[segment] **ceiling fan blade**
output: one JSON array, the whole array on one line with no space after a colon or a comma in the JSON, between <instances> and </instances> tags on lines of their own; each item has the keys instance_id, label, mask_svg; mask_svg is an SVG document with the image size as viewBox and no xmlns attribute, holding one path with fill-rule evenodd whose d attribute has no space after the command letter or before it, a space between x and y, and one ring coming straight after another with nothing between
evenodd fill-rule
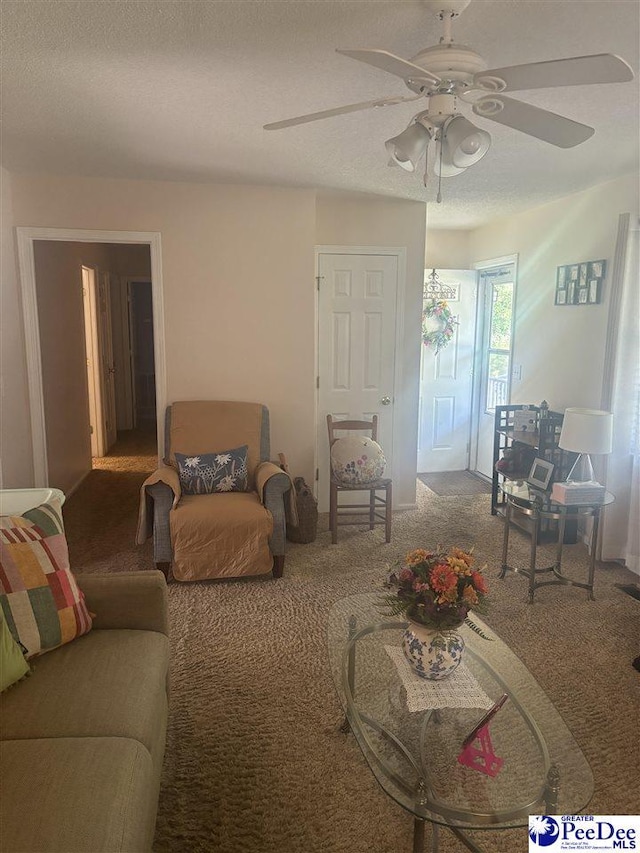
<instances>
[{"instance_id":1,"label":"ceiling fan blade","mask_svg":"<svg viewBox=\"0 0 640 853\"><path fill-rule=\"evenodd\" d=\"M336 49L338 53L366 63L406 80L411 79L417 81L423 80L431 84L441 82L441 78L413 63L383 50L373 49L356 49L350 50Z\"/></svg>"},{"instance_id":2,"label":"ceiling fan blade","mask_svg":"<svg viewBox=\"0 0 640 853\"><path fill-rule=\"evenodd\" d=\"M393 105L409 101L413 101L422 96L411 96L407 97L399 96L392 96L387 98L382 98L374 100L352 104L304 115L264 125L262 129L269 130L275 130L310 122L330 117L372 108Z\"/></svg>"},{"instance_id":3,"label":"ceiling fan blade","mask_svg":"<svg viewBox=\"0 0 640 853\"><path fill-rule=\"evenodd\" d=\"M486 78L497 78L504 81L507 91L514 91L532 89L591 84L628 82L634 78L634 71L622 58L612 54L598 54L512 66L484 71L474 75L474 82L482 87L482 80Z\"/></svg>"},{"instance_id":4,"label":"ceiling fan blade","mask_svg":"<svg viewBox=\"0 0 640 853\"><path fill-rule=\"evenodd\" d=\"M515 99L496 94L476 101L472 108L475 114L520 131L562 148L568 148L576 146L587 140L595 133L595 129L562 116Z\"/></svg>"}]
</instances>

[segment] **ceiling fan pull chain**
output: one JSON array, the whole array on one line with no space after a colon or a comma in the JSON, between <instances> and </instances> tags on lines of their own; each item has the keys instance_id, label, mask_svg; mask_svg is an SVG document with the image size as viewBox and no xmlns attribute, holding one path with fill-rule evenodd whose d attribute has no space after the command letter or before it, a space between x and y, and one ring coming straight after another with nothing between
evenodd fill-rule
<instances>
[{"instance_id":1,"label":"ceiling fan pull chain","mask_svg":"<svg viewBox=\"0 0 640 853\"><path fill-rule=\"evenodd\" d=\"M427 187L428 175L428 158L429 146L425 150L425 160L424 169L423 184L425 188Z\"/></svg>"},{"instance_id":2,"label":"ceiling fan pull chain","mask_svg":"<svg viewBox=\"0 0 640 853\"><path fill-rule=\"evenodd\" d=\"M441 187L442 179L442 168L443 146L443 132L441 128L440 133L440 141L439 150L440 166L438 180L438 190L436 199L437 203L441 203L442 201Z\"/></svg>"}]
</instances>

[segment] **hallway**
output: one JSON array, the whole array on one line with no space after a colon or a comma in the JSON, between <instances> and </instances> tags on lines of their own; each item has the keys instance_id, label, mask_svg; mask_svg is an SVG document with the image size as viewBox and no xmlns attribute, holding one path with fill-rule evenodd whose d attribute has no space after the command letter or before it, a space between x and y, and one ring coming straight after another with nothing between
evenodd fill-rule
<instances>
[{"instance_id":1,"label":"hallway","mask_svg":"<svg viewBox=\"0 0 640 853\"><path fill-rule=\"evenodd\" d=\"M84 564L91 562L96 571L96 564L103 563L105 571L126 571L147 570L153 568L152 549L150 541L132 551L137 523L140 488L148 474L155 470L157 461L155 429L140 429L119 433L117 440L107 456L93 460L94 468L74 494L67 499L64 508L64 517L71 562L75 571L82 572ZM121 548L112 546L114 542L122 544Z\"/></svg>"}]
</instances>

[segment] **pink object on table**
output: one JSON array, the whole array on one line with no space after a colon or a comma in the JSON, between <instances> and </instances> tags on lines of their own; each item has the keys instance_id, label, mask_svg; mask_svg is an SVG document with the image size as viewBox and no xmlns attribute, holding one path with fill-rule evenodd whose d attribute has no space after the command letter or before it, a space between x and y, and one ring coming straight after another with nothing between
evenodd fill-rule
<instances>
[{"instance_id":1,"label":"pink object on table","mask_svg":"<svg viewBox=\"0 0 640 853\"><path fill-rule=\"evenodd\" d=\"M479 729L475 738L464 747L458 758L458 762L468 767L479 771L489 776L494 777L499 773L503 765L503 759L495 755L487 723Z\"/></svg>"}]
</instances>

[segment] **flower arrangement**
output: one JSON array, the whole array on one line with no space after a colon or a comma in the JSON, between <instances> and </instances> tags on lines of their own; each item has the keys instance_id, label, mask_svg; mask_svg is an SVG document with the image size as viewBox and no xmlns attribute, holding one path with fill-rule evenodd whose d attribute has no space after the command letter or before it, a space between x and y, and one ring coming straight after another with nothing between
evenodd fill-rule
<instances>
[{"instance_id":1,"label":"flower arrangement","mask_svg":"<svg viewBox=\"0 0 640 853\"><path fill-rule=\"evenodd\" d=\"M457 323L445 300L429 299L425 305L422 316L422 339L425 346L434 348L436 355L449 343L454 333L454 328ZM432 328L435 320L436 328Z\"/></svg>"},{"instance_id":2,"label":"flower arrangement","mask_svg":"<svg viewBox=\"0 0 640 853\"><path fill-rule=\"evenodd\" d=\"M456 628L464 622L470 609L480 606L489 592L481 569L474 568L474 558L472 554L455 547L445 550L438 546L436 552L418 548L408 553L400 567L391 571L385 584L386 588L396 592L386 596L385 603L394 615L404 614L408 619L430 628L445 630Z\"/></svg>"}]
</instances>

